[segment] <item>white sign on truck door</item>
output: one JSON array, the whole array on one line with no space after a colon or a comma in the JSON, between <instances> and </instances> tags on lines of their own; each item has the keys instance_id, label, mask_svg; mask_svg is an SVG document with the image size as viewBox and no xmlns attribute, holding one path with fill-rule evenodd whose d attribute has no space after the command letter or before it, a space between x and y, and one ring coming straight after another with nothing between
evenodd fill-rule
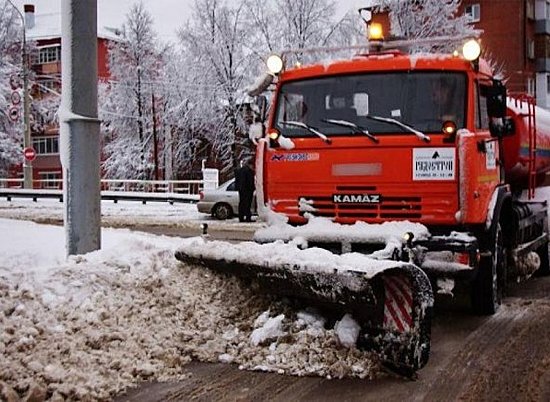
<instances>
[{"instance_id":1,"label":"white sign on truck door","mask_svg":"<svg viewBox=\"0 0 550 402\"><path fill-rule=\"evenodd\" d=\"M456 153L454 148L413 148L413 155L412 165L413 175L413 180L453 180L455 177Z\"/></svg>"}]
</instances>

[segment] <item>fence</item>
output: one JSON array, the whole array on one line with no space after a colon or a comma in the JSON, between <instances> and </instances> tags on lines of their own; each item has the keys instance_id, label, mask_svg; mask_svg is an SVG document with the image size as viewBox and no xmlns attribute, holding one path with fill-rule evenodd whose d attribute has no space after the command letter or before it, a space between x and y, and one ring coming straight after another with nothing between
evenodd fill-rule
<instances>
[{"instance_id":1,"label":"fence","mask_svg":"<svg viewBox=\"0 0 550 402\"><path fill-rule=\"evenodd\" d=\"M202 180L101 180L101 191L139 192L154 193L170 193L196 195L203 189L206 181ZM33 189L44 190L49 190L62 189L63 180L59 179L50 179L48 180L33 180ZM19 189L23 188L23 179L12 179L0 178L0 188L7 189Z\"/></svg>"}]
</instances>

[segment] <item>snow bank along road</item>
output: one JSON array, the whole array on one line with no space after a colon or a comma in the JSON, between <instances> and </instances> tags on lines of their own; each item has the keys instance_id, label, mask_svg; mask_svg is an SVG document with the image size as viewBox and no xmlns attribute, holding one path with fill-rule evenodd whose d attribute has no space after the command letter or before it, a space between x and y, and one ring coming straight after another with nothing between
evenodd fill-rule
<instances>
[{"instance_id":1,"label":"snow bank along road","mask_svg":"<svg viewBox=\"0 0 550 402\"><path fill-rule=\"evenodd\" d=\"M298 400L382 400L550 400L550 282L545 277L515 286L498 315L489 318L471 317L460 302L441 302L433 329L432 357L415 382L382 371L374 357L342 345L344 334L313 311L292 309L287 304L261 296L232 279L227 279L178 263L173 257L173 251L183 240L108 229L103 231L103 250L66 261L59 256L59 239L63 237L62 228L0 219L2 226L0 237L0 401L32 396L39 400L119 399L137 401L184 400L194 398L205 400ZM172 226L175 219L183 228L205 219L191 210L162 212L110 211L104 208L104 221L117 222L117 226L154 223L159 228ZM28 205L0 203L0 216L33 219L59 219L60 206L45 207L42 214L31 201ZM29 247L29 237L36 242Z\"/></svg>"}]
</instances>

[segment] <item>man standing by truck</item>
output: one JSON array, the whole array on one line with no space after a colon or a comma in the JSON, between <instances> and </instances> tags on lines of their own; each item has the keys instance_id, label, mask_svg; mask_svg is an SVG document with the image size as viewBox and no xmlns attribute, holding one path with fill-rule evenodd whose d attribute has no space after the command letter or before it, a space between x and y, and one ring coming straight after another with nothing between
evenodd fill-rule
<instances>
[{"instance_id":1,"label":"man standing by truck","mask_svg":"<svg viewBox=\"0 0 550 402\"><path fill-rule=\"evenodd\" d=\"M254 188L255 187L254 183L253 158L248 158L248 159L241 161L241 167L235 171L235 184L239 194L239 222L252 222L251 215L251 206L253 198Z\"/></svg>"}]
</instances>

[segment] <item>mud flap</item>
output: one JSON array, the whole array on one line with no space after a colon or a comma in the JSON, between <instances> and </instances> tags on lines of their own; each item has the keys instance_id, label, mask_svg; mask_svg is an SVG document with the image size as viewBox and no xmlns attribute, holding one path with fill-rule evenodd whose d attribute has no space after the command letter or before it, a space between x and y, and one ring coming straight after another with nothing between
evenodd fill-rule
<instances>
[{"instance_id":1,"label":"mud flap","mask_svg":"<svg viewBox=\"0 0 550 402\"><path fill-rule=\"evenodd\" d=\"M268 261L262 265L251 263L244 258L215 256L195 248L177 250L175 255L178 260L195 265L203 266L213 271L236 276L242 279L257 281L267 293L305 300L315 306L333 311L351 313L362 327L362 336L357 345L374 351L385 361L396 367L414 371L424 366L429 359L431 325L431 312L433 305L433 295L430 283L424 272L415 265L398 262L393 263L385 261L385 268L375 275L366 275L364 271L349 269L336 268L331 272L308 269L299 264L275 264Z\"/></svg>"}]
</instances>

